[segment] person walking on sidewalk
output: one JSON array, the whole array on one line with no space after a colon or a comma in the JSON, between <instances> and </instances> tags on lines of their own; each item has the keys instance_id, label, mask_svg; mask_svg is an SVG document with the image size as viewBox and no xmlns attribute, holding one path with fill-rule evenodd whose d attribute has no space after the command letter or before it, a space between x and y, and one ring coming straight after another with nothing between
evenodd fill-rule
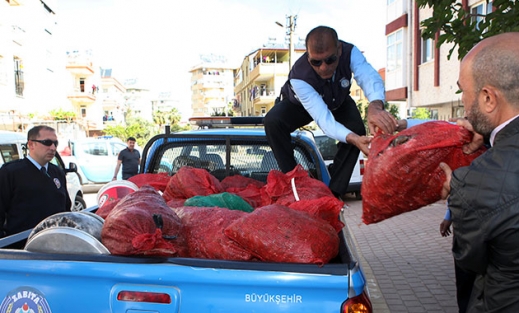
<instances>
[{"instance_id":1,"label":"person walking on sidewalk","mask_svg":"<svg viewBox=\"0 0 519 313\"><path fill-rule=\"evenodd\" d=\"M141 163L140 153L135 147L136 139L133 137L129 137L127 140L127 147L119 152L118 157L117 164L115 170L114 175L112 180L116 180L119 170L122 164L122 179L126 180L138 173L139 167L140 161Z\"/></svg>"}]
</instances>

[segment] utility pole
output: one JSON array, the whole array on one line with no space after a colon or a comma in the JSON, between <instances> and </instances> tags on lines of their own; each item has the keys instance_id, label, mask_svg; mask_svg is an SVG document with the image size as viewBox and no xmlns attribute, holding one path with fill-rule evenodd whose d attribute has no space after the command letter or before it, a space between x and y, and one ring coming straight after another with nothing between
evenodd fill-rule
<instances>
[{"instance_id":1,"label":"utility pole","mask_svg":"<svg viewBox=\"0 0 519 313\"><path fill-rule=\"evenodd\" d=\"M286 27L286 33L289 39L289 70L291 70L293 64L294 56L294 43L293 38L296 26L297 15L294 16L292 15L288 16L286 16L286 26L278 22L274 22L279 26L282 27Z\"/></svg>"}]
</instances>

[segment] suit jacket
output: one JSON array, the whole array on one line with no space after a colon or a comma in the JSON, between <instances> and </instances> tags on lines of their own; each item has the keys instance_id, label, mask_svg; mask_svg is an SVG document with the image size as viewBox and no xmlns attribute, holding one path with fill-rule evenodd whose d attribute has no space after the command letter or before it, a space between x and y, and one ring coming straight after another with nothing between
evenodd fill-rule
<instances>
[{"instance_id":1,"label":"suit jacket","mask_svg":"<svg viewBox=\"0 0 519 313\"><path fill-rule=\"evenodd\" d=\"M473 290L471 301L467 312L519 312L519 119L518 117L497 133L493 147L472 162L470 166L457 169L453 172L449 205L451 211L454 231L453 246L453 255L460 267L478 274Z\"/></svg>"}]
</instances>

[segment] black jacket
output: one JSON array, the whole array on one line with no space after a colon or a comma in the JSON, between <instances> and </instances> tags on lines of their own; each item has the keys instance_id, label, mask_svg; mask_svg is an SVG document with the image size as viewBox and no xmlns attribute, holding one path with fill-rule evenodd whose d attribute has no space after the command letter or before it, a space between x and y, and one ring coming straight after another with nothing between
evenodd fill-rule
<instances>
[{"instance_id":1,"label":"black jacket","mask_svg":"<svg viewBox=\"0 0 519 313\"><path fill-rule=\"evenodd\" d=\"M461 268L478 273L472 296L468 312L519 312L519 119L518 117L497 133L493 147L472 162L470 166L457 169L453 172L449 202L454 228L453 255Z\"/></svg>"},{"instance_id":2,"label":"black jacket","mask_svg":"<svg viewBox=\"0 0 519 313\"><path fill-rule=\"evenodd\" d=\"M25 158L6 163L0 169L0 237L17 233L34 227L42 220L51 215L59 212L70 211L71 203L66 187L66 182L65 173L58 167L50 163L48 165L48 171L49 177L38 170L38 169L29 159Z\"/></svg>"}]
</instances>

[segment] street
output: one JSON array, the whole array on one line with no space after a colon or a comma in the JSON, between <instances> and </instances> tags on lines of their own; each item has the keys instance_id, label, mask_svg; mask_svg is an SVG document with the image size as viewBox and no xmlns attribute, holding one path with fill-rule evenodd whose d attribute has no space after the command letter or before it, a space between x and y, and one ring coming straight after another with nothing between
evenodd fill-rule
<instances>
[{"instance_id":1,"label":"street","mask_svg":"<svg viewBox=\"0 0 519 313\"><path fill-rule=\"evenodd\" d=\"M83 197L86 203L87 207L90 207L94 205L97 205L97 191L95 192L89 192L85 191L84 196L85 197Z\"/></svg>"},{"instance_id":2,"label":"street","mask_svg":"<svg viewBox=\"0 0 519 313\"><path fill-rule=\"evenodd\" d=\"M363 224L361 219L362 211L362 201L356 200L353 195L345 200L349 207L345 212L345 217L350 230L356 241L360 259L364 271L367 277L370 295L375 313L386 313L390 312L407 313L417 313L424 312L453 313L458 312L455 295L455 282L452 256L451 251L452 237L442 238L439 232L439 225L443 218L445 211L445 202L441 201L412 212L405 213L377 223L368 225ZM97 203L97 193L87 193L84 198L88 207Z\"/></svg>"}]
</instances>

